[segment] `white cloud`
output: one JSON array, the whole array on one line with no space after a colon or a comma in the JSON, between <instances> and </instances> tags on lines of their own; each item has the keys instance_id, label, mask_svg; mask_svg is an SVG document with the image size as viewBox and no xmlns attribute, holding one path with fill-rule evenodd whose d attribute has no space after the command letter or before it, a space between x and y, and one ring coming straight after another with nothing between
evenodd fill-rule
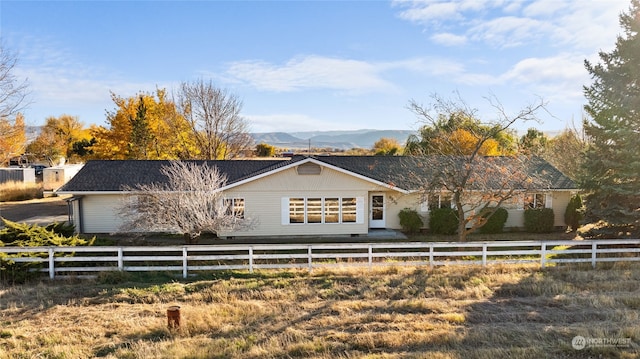
<instances>
[{"instance_id":1,"label":"white cloud","mask_svg":"<svg viewBox=\"0 0 640 359\"><path fill-rule=\"evenodd\" d=\"M531 92L557 103L574 103L583 99L582 85L588 83L589 79L588 74L581 63L583 59L581 55L563 53L555 56L542 58L527 58L520 61L513 66L499 77L500 82L511 87L521 87Z\"/></svg>"},{"instance_id":2,"label":"white cloud","mask_svg":"<svg viewBox=\"0 0 640 359\"><path fill-rule=\"evenodd\" d=\"M439 33L431 36L431 40L442 45L447 46L458 46L466 44L467 40L466 36L462 35L458 35L450 33Z\"/></svg>"},{"instance_id":3,"label":"white cloud","mask_svg":"<svg viewBox=\"0 0 640 359\"><path fill-rule=\"evenodd\" d=\"M231 77L263 90L283 92L307 89L324 89L339 90L354 93L360 93L376 91L387 91L393 89L393 85L380 77L381 67L362 61L316 56L308 56L295 58L280 66L261 61L243 61L234 63L229 66L227 73Z\"/></svg>"},{"instance_id":4,"label":"white cloud","mask_svg":"<svg viewBox=\"0 0 640 359\"><path fill-rule=\"evenodd\" d=\"M461 15L459 11L459 4L452 2L426 1L420 2L411 2L408 9L404 10L399 13L400 18L414 22L425 23L433 21L439 21L443 19L451 20L460 19ZM407 5L404 3L399 3L400 6Z\"/></svg>"},{"instance_id":5,"label":"white cloud","mask_svg":"<svg viewBox=\"0 0 640 359\"><path fill-rule=\"evenodd\" d=\"M262 91L285 92L316 90L331 90L356 95L368 93L392 93L400 91L396 84L389 82L384 78L393 76L392 72L402 72L419 73L425 76L456 76L464 71L464 66L457 61L436 57L424 57L385 62L368 62L350 59L339 59L319 56L297 57L280 66L261 61L244 61L231 64L226 72L224 80L230 83L243 83Z\"/></svg>"},{"instance_id":6,"label":"white cloud","mask_svg":"<svg viewBox=\"0 0 640 359\"><path fill-rule=\"evenodd\" d=\"M493 1L456 0L444 2L437 0L425 1L397 1L393 4L400 9L397 15L403 19L426 26L430 32L434 30L498 47L508 47L521 46L530 41L545 41L551 46L560 47L564 50L577 49L610 48L619 32L618 14L628 8L628 0L573 0ZM440 37L432 35L431 40L439 44L443 44ZM443 27L448 31L441 31Z\"/></svg>"},{"instance_id":7,"label":"white cloud","mask_svg":"<svg viewBox=\"0 0 640 359\"><path fill-rule=\"evenodd\" d=\"M510 16L506 16L483 22L469 29L470 37L475 40L479 40L495 47L512 47L521 45L529 41L543 33L550 33L552 30L550 25L544 22L532 19Z\"/></svg>"}]
</instances>

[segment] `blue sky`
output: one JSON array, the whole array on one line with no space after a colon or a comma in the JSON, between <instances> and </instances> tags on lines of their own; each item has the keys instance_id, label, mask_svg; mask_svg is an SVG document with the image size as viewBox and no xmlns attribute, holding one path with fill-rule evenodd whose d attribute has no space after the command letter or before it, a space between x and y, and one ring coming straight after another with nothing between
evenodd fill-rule
<instances>
[{"instance_id":1,"label":"blue sky","mask_svg":"<svg viewBox=\"0 0 640 359\"><path fill-rule=\"evenodd\" d=\"M434 92L448 98L458 92L470 106L478 108L482 120L491 120L495 113L484 98L493 94L511 114L540 97L548 102L548 113L540 112L541 123L518 124L519 131L533 126L546 131L557 131L580 122L584 100L581 87L591 81L583 65L584 59L597 60L598 50L611 50L620 31L618 15L629 8L629 0L554 0L510 1L506 0L414 1L23 1L1 0L0 5L0 34L5 47L18 53L19 63L15 74L29 79L32 104L24 111L28 124L41 125L48 116L74 115L86 124L105 124L105 111L114 109L109 91L125 97L162 88L177 89L180 82L205 78L239 96L244 102L243 112L253 132L370 129L416 129L422 123L406 108L411 98L428 105Z\"/></svg>"}]
</instances>

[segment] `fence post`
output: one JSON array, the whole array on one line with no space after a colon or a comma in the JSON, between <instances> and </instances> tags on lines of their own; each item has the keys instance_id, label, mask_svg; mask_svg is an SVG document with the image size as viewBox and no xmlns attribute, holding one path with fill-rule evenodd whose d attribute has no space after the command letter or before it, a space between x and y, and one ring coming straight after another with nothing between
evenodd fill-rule
<instances>
[{"instance_id":1,"label":"fence post","mask_svg":"<svg viewBox=\"0 0 640 359\"><path fill-rule=\"evenodd\" d=\"M482 250L482 265L483 267L487 265L487 244L485 243L483 243Z\"/></svg>"},{"instance_id":2,"label":"fence post","mask_svg":"<svg viewBox=\"0 0 640 359\"><path fill-rule=\"evenodd\" d=\"M434 256L434 247L432 243L430 243L429 246L429 262L430 268L433 268L434 264L433 262Z\"/></svg>"},{"instance_id":3,"label":"fence post","mask_svg":"<svg viewBox=\"0 0 640 359\"><path fill-rule=\"evenodd\" d=\"M312 271L312 245L309 245L308 248L308 268L310 274Z\"/></svg>"},{"instance_id":4,"label":"fence post","mask_svg":"<svg viewBox=\"0 0 640 359\"><path fill-rule=\"evenodd\" d=\"M593 242L592 245L592 255L591 259L592 263L592 268L594 269L596 268L597 254L597 242Z\"/></svg>"},{"instance_id":5,"label":"fence post","mask_svg":"<svg viewBox=\"0 0 640 359\"><path fill-rule=\"evenodd\" d=\"M542 242L541 245L541 268L545 269L546 259L546 243Z\"/></svg>"},{"instance_id":6,"label":"fence post","mask_svg":"<svg viewBox=\"0 0 640 359\"><path fill-rule=\"evenodd\" d=\"M186 246L183 246L182 253L183 251L183 277L185 280L188 276L188 250Z\"/></svg>"},{"instance_id":7,"label":"fence post","mask_svg":"<svg viewBox=\"0 0 640 359\"><path fill-rule=\"evenodd\" d=\"M252 273L253 273L253 246L249 246L248 250L249 260L249 272Z\"/></svg>"},{"instance_id":8,"label":"fence post","mask_svg":"<svg viewBox=\"0 0 640 359\"><path fill-rule=\"evenodd\" d=\"M368 247L368 261L369 269L371 272L372 268L372 244L369 244Z\"/></svg>"},{"instance_id":9,"label":"fence post","mask_svg":"<svg viewBox=\"0 0 640 359\"><path fill-rule=\"evenodd\" d=\"M54 279L55 275L55 269L54 265L55 261L54 254L54 248L49 246L48 251L49 273L49 277L50 279Z\"/></svg>"},{"instance_id":10,"label":"fence post","mask_svg":"<svg viewBox=\"0 0 640 359\"><path fill-rule=\"evenodd\" d=\"M123 257L123 249L122 247L118 247L118 263L117 263L119 272L124 270Z\"/></svg>"}]
</instances>

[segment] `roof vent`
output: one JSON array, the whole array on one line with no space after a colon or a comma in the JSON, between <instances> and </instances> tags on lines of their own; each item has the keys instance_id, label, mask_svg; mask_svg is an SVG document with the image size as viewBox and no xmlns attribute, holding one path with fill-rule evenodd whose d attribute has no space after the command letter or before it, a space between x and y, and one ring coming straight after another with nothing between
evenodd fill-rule
<instances>
[{"instance_id":1,"label":"roof vent","mask_svg":"<svg viewBox=\"0 0 640 359\"><path fill-rule=\"evenodd\" d=\"M297 173L299 175L320 175L322 170L322 169L320 165L313 163L309 162L303 164L296 167Z\"/></svg>"}]
</instances>

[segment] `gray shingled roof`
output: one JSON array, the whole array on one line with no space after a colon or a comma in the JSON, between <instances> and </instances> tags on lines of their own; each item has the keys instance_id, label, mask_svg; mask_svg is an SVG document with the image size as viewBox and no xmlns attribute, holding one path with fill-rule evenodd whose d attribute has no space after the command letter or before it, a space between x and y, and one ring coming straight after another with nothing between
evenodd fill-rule
<instances>
[{"instance_id":1,"label":"gray shingled roof","mask_svg":"<svg viewBox=\"0 0 640 359\"><path fill-rule=\"evenodd\" d=\"M58 191L73 193L99 191L120 191L124 188L133 188L140 184L161 183L166 181L166 177L160 173L161 166L168 165L170 161L98 160L87 162L77 175ZM320 156L311 158L316 160L368 178L406 190L417 189L412 178L417 175L421 177L428 176L433 169L432 161L438 161L438 157L369 156ZM216 166L221 172L227 176L227 184L232 184L303 160L307 157L297 156L290 160L236 160L214 161L193 161L199 163L207 162L209 166ZM575 183L547 162L539 158L533 158L530 167L531 173L543 174L548 183L548 187L552 189L576 189ZM492 159L504 161L507 168L512 159L508 157L496 158Z\"/></svg>"},{"instance_id":2,"label":"gray shingled roof","mask_svg":"<svg viewBox=\"0 0 640 359\"><path fill-rule=\"evenodd\" d=\"M171 161L159 160L93 160L87 162L81 170L67 183L58 191L63 192L120 191L127 187L134 188L138 185L165 182L168 178L161 173L162 166L168 165ZM227 185L292 163L285 160L227 160L225 161L190 161L188 162L202 163L206 162L210 166L216 166L220 172L227 176Z\"/></svg>"}]
</instances>

